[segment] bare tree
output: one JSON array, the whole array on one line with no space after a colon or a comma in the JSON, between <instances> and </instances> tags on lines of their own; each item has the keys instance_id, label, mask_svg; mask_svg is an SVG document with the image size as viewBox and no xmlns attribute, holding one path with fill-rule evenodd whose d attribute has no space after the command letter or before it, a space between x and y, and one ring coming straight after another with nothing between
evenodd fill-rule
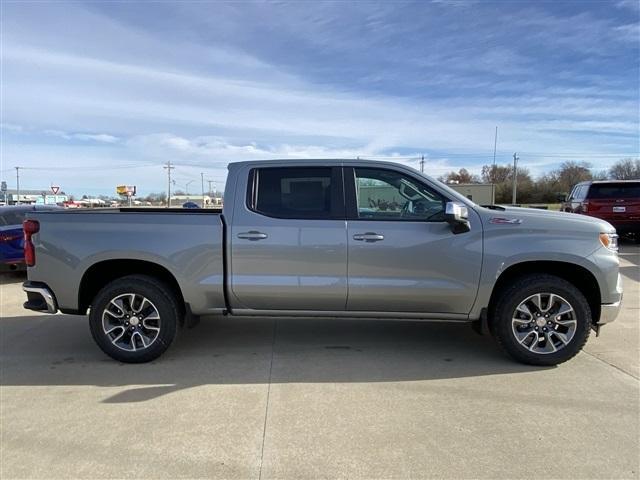
<instances>
[{"instance_id":1,"label":"bare tree","mask_svg":"<svg viewBox=\"0 0 640 480\"><path fill-rule=\"evenodd\" d=\"M557 172L559 183L563 191L568 192L572 189L575 184L592 179L592 175L590 170L591 166L588 162L565 161L561 164L560 168Z\"/></svg>"},{"instance_id":2,"label":"bare tree","mask_svg":"<svg viewBox=\"0 0 640 480\"><path fill-rule=\"evenodd\" d=\"M613 179L619 180L623 180L640 179L640 159L625 158L615 163L609 170L609 176Z\"/></svg>"},{"instance_id":3,"label":"bare tree","mask_svg":"<svg viewBox=\"0 0 640 480\"><path fill-rule=\"evenodd\" d=\"M462 184L469 183L481 183L480 177L477 175L471 173L464 168L462 168L457 172L452 171L446 174L439 177L439 180L445 183L449 183L453 182Z\"/></svg>"}]
</instances>

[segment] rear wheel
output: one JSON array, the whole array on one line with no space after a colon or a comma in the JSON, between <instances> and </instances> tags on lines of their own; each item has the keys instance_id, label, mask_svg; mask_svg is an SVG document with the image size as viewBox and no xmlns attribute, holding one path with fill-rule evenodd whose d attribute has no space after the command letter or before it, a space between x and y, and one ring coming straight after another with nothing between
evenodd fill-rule
<instances>
[{"instance_id":1,"label":"rear wheel","mask_svg":"<svg viewBox=\"0 0 640 480\"><path fill-rule=\"evenodd\" d=\"M89 318L92 336L100 348L108 355L118 361L129 363L148 362L160 356L170 346L176 335L180 311L174 294L167 286L151 277L140 275L131 275L112 281L99 292L93 301Z\"/></svg>"},{"instance_id":2,"label":"rear wheel","mask_svg":"<svg viewBox=\"0 0 640 480\"><path fill-rule=\"evenodd\" d=\"M563 279L551 275L535 274L522 277L517 280L500 295L492 312L492 330L499 345L513 358L523 363L544 366L555 365L569 360L581 350L589 336L591 325L591 310L584 296L575 286Z\"/></svg>"}]
</instances>

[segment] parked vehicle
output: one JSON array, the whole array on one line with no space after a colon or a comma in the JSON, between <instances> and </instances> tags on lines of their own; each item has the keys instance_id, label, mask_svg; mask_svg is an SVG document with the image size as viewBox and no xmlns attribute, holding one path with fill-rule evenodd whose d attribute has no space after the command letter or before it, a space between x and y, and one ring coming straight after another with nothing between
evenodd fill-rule
<instances>
[{"instance_id":1,"label":"parked vehicle","mask_svg":"<svg viewBox=\"0 0 640 480\"><path fill-rule=\"evenodd\" d=\"M32 212L38 210L53 209L59 207L53 206L15 205L17 206L6 206L0 207L0 263L5 269L16 270L24 267L23 228L22 224L25 218L27 212Z\"/></svg>"},{"instance_id":2,"label":"parked vehicle","mask_svg":"<svg viewBox=\"0 0 640 480\"><path fill-rule=\"evenodd\" d=\"M521 208L481 207L446 186L406 166L386 162L321 160L245 162L230 164L223 209L134 209L31 213L24 225L29 280L23 285L28 297L26 309L84 315L89 311L89 325L95 341L105 353L122 362L145 362L160 356L173 341L179 324L192 324L201 315L323 317L471 322L483 331L490 331L508 354L525 364L554 365L573 357L584 346L591 330L616 319L622 297L615 229L607 222L586 216Z\"/></svg>"},{"instance_id":3,"label":"parked vehicle","mask_svg":"<svg viewBox=\"0 0 640 480\"><path fill-rule=\"evenodd\" d=\"M640 180L628 180L626 181L588 181L579 183L574 187L562 206L562 211L588 215L602 219L613 225L619 234L634 233L637 241L640 239Z\"/></svg>"}]
</instances>

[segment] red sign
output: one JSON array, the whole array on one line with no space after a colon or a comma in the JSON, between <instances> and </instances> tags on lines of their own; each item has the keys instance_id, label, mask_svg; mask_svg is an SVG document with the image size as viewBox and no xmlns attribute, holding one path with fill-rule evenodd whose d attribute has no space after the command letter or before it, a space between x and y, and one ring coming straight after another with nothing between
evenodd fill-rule
<instances>
[{"instance_id":1,"label":"red sign","mask_svg":"<svg viewBox=\"0 0 640 480\"><path fill-rule=\"evenodd\" d=\"M54 195L59 193L60 187L58 186L51 186L51 189Z\"/></svg>"}]
</instances>

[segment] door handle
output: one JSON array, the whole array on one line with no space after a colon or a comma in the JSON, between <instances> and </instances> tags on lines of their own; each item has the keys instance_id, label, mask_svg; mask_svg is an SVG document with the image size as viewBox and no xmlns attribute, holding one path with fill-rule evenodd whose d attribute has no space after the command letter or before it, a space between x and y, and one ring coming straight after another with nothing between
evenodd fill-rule
<instances>
[{"instance_id":1,"label":"door handle","mask_svg":"<svg viewBox=\"0 0 640 480\"><path fill-rule=\"evenodd\" d=\"M367 232L363 234L355 234L353 235L353 239L359 241L371 242L375 242L384 240L384 236L383 235L372 232Z\"/></svg>"},{"instance_id":2,"label":"door handle","mask_svg":"<svg viewBox=\"0 0 640 480\"><path fill-rule=\"evenodd\" d=\"M263 239L267 239L268 235L264 233L256 231L248 231L250 232L246 232L240 233L236 236L240 239L247 239L251 241L255 241Z\"/></svg>"}]
</instances>

